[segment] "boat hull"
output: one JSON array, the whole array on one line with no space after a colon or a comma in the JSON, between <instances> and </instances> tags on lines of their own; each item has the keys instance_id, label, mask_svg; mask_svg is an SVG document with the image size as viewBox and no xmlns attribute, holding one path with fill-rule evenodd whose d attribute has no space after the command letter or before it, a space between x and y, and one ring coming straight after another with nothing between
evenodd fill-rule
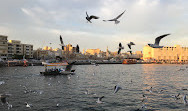
<instances>
[{"instance_id":1,"label":"boat hull","mask_svg":"<svg viewBox=\"0 0 188 111\"><path fill-rule=\"evenodd\" d=\"M62 72L40 72L40 74L45 75L53 75L51 76L60 75L71 75L75 73L73 72L68 71L64 71Z\"/></svg>"},{"instance_id":2,"label":"boat hull","mask_svg":"<svg viewBox=\"0 0 188 111\"><path fill-rule=\"evenodd\" d=\"M136 60L134 59L124 59L122 63L123 64L136 64Z\"/></svg>"}]
</instances>

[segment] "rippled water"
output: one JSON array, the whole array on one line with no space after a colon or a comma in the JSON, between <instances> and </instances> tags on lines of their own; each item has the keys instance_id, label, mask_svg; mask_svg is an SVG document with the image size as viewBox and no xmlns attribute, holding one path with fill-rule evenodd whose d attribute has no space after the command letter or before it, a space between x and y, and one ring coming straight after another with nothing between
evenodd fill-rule
<instances>
[{"instance_id":1,"label":"rippled water","mask_svg":"<svg viewBox=\"0 0 188 111\"><path fill-rule=\"evenodd\" d=\"M142 110L182 111L188 110L188 106L185 106L182 98L184 94L188 94L188 73L188 68L185 67L188 65L155 65L151 64L145 65L140 64L130 65L115 64L117 65L101 65L97 66L89 65L76 65L76 74L71 76L69 80L69 76L43 76L38 73L44 70L44 67L40 66L20 67L12 67L0 68L0 82L4 81L4 83L0 85L0 93L7 93L12 95L6 99L13 107L9 110L16 111L74 111L99 111L103 110L108 111L133 111L141 108L145 104L146 108ZM119 90L115 95L113 90L115 85L118 85L122 87L122 90ZM96 103L98 97L102 97L100 96L105 96L102 101L105 102L102 104ZM4 111L8 110L7 105L0 105L0 111ZM171 95L177 95L179 92L181 99L175 100ZM26 108L25 102L32 104L32 108ZM147 97L146 101L142 102L143 98L142 96L144 93ZM145 90L153 87L152 93ZM89 94L85 94L85 90L89 90ZM161 90L164 90L160 93L157 93ZM57 103L59 105L57 108ZM185 70L178 70L183 69Z\"/></svg>"}]
</instances>

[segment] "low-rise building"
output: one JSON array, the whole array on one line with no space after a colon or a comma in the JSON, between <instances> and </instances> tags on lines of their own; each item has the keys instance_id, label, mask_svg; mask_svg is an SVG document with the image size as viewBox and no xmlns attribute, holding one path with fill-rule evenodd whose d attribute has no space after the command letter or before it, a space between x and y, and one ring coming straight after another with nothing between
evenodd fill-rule
<instances>
[{"instance_id":1,"label":"low-rise building","mask_svg":"<svg viewBox=\"0 0 188 111\"><path fill-rule=\"evenodd\" d=\"M0 35L0 58L6 60L7 58L8 50L7 37L8 36Z\"/></svg>"},{"instance_id":2,"label":"low-rise building","mask_svg":"<svg viewBox=\"0 0 188 111\"><path fill-rule=\"evenodd\" d=\"M21 41L17 40L9 40L8 43L8 58L10 59L15 58L19 58L20 59L24 57L28 59L33 58L33 45L29 44L21 44Z\"/></svg>"},{"instance_id":3,"label":"low-rise building","mask_svg":"<svg viewBox=\"0 0 188 111\"><path fill-rule=\"evenodd\" d=\"M168 46L161 48L154 48L147 45L146 45L143 50L143 60L151 60L158 61L173 62L188 62L188 47L181 47L180 45L176 45L173 47L166 47Z\"/></svg>"}]
</instances>

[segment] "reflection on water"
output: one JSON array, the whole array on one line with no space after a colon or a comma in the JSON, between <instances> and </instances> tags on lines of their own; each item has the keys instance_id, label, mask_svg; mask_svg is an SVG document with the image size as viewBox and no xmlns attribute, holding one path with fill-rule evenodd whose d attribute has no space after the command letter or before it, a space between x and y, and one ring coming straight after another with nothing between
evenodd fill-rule
<instances>
[{"instance_id":1,"label":"reflection on water","mask_svg":"<svg viewBox=\"0 0 188 111\"><path fill-rule=\"evenodd\" d=\"M188 93L186 89L188 86L188 74L187 76L188 67L186 70L186 65L163 65L145 64L125 65L120 64L116 65L101 65L97 66L89 65L80 65L76 66L76 74L71 76L43 76L38 73L44 70L44 67L37 66L25 67L8 67L0 69L0 88L0 93L7 93L13 95L6 99L14 106L10 110L18 111L27 110L31 110L44 111L48 110L59 111L72 111L74 110L79 111L98 110L121 111L129 110L133 111L139 109L143 106L147 106L142 110L169 110L180 111L188 109L183 103L182 96ZM122 90L120 90L114 95L114 85L118 85L122 87ZM96 103L98 97L102 97L100 96L104 96L103 100L103 104ZM4 111L8 110L7 105L0 105L0 110ZM171 95L177 95L179 92L182 99L176 100ZM32 104L33 107L27 109L25 103ZM178 70L181 68L185 68L185 70ZM147 97L148 98L143 98L143 94ZM88 94L85 94L86 90L88 90ZM152 87L152 91L148 90ZM186 90L182 90L183 87ZM143 99L146 99L143 103Z\"/></svg>"}]
</instances>

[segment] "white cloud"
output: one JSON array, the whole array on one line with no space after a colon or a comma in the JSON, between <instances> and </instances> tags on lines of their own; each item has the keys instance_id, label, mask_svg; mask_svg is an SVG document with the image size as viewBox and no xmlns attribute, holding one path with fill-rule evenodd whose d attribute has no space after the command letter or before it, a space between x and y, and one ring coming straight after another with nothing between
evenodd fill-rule
<instances>
[{"instance_id":1,"label":"white cloud","mask_svg":"<svg viewBox=\"0 0 188 111\"><path fill-rule=\"evenodd\" d=\"M66 43L70 43L74 45L79 44L81 48L99 48L103 50L108 46L110 50L115 51L120 41L125 45L132 40L136 44L132 50L142 50L142 47L148 43L153 43L155 38L156 37L166 33L171 33L173 34L166 38L160 43L163 45L168 45L172 46L175 44L186 45L187 37L188 33L187 29L188 23L187 19L188 15L187 16L188 7L187 9L188 2L184 0L169 0L165 1L159 0L100 0L93 1L89 0L41 0L29 2L23 0L20 2L14 2L15 5L8 5L12 1L8 0L8 2L3 1L6 7L0 7L0 15L3 19L0 19L0 26L1 34L7 34L10 38L19 40L23 40L25 42L30 41L34 41L36 47L43 47L41 44L48 45L48 43L53 41L52 47L58 47L59 41L59 34L63 35L63 37ZM120 19L120 24L116 25L112 22L103 22L102 19L111 19L115 17L124 11L125 9L126 11ZM101 18L98 20L91 20L94 22L92 24L86 23L85 14L86 10L91 15L95 15ZM9 13L7 9L18 11L15 13Z\"/></svg>"}]
</instances>

